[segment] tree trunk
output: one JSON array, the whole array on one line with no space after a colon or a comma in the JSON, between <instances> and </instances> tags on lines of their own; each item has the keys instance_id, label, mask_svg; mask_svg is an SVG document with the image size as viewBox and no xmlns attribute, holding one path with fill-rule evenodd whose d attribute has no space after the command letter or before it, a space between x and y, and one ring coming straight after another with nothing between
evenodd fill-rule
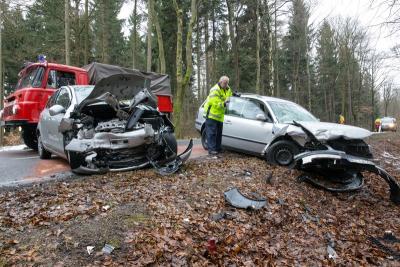
<instances>
[{"instance_id":1,"label":"tree trunk","mask_svg":"<svg viewBox=\"0 0 400 267\"><path fill-rule=\"evenodd\" d=\"M152 18L154 22L156 28L158 45L159 53L160 69L160 73L165 74L166 72L166 62L165 58L164 45L161 28L159 22L158 17L156 11L154 7L154 1L152 0L150 1L152 5L151 8Z\"/></svg>"},{"instance_id":2,"label":"tree trunk","mask_svg":"<svg viewBox=\"0 0 400 267\"><path fill-rule=\"evenodd\" d=\"M260 79L261 71L260 52L260 21L259 16L260 18L260 12L259 1L256 1L256 17L255 21L256 25L256 92L257 94L261 94L260 86L261 82Z\"/></svg>"},{"instance_id":3,"label":"tree trunk","mask_svg":"<svg viewBox=\"0 0 400 267\"><path fill-rule=\"evenodd\" d=\"M150 72L151 72L152 51L152 36L151 38L152 33L152 29L153 21L152 23L153 17L153 13L151 8L154 0L148 0L148 15L147 34L147 71Z\"/></svg>"},{"instance_id":4,"label":"tree trunk","mask_svg":"<svg viewBox=\"0 0 400 267\"><path fill-rule=\"evenodd\" d=\"M4 97L3 78L3 64L2 51L2 28L3 22L2 24L3 19L2 10L2 2L0 2L0 110L4 109L3 108ZM0 146L3 146L3 128L0 124Z\"/></svg>"},{"instance_id":5,"label":"tree trunk","mask_svg":"<svg viewBox=\"0 0 400 267\"><path fill-rule=\"evenodd\" d=\"M238 46L237 39L238 41L237 35L237 31L236 27L237 25L233 23L233 19L234 15L233 13L231 0L226 0L226 2L228 10L228 23L231 42L233 51L234 64L235 86L235 90L239 90L240 77L239 76L239 61ZM236 31L236 36L235 33L235 29Z\"/></svg>"},{"instance_id":6,"label":"tree trunk","mask_svg":"<svg viewBox=\"0 0 400 267\"><path fill-rule=\"evenodd\" d=\"M197 25L196 30L197 28L196 37L196 45L197 51L196 49L197 68L197 89L198 99L198 103L201 104L203 98L202 94L201 85L201 43L200 38L201 34L200 19L201 18L197 17Z\"/></svg>"},{"instance_id":7,"label":"tree trunk","mask_svg":"<svg viewBox=\"0 0 400 267\"><path fill-rule=\"evenodd\" d=\"M136 69L136 61L137 39L136 41L137 37L137 0L134 0L134 4L133 17L134 21L133 22L133 38L132 43L133 41L132 48L132 68L135 69Z\"/></svg>"},{"instance_id":8,"label":"tree trunk","mask_svg":"<svg viewBox=\"0 0 400 267\"><path fill-rule=\"evenodd\" d=\"M280 97L279 77L279 70L278 59L277 40L277 0L275 0L274 7L274 51L274 64L275 68L274 72L275 76L274 82L275 80L274 92L274 96Z\"/></svg>"},{"instance_id":9,"label":"tree trunk","mask_svg":"<svg viewBox=\"0 0 400 267\"><path fill-rule=\"evenodd\" d=\"M206 73L206 84L205 89L207 93L211 86L210 79L210 71L209 52L209 39L208 26L209 26L208 22L209 18L208 13L206 13L205 20L205 55Z\"/></svg>"},{"instance_id":10,"label":"tree trunk","mask_svg":"<svg viewBox=\"0 0 400 267\"><path fill-rule=\"evenodd\" d=\"M173 0L177 18L177 33L176 68L177 84L175 102L174 109L176 132L177 137L181 137L183 133L183 108L185 92L188 89L192 72L192 38L193 28L196 21L197 13L197 9L196 0L191 0L191 16L186 37L186 71L183 77L182 47L183 25L183 11L177 4L176 0Z\"/></svg>"},{"instance_id":11,"label":"tree trunk","mask_svg":"<svg viewBox=\"0 0 400 267\"><path fill-rule=\"evenodd\" d=\"M215 15L215 0L213 0L212 3L212 38L213 38L212 42L212 46L211 63L212 63L211 68L211 82L214 83L217 79L216 74L217 76L216 63L216 28L215 24L216 20Z\"/></svg>"},{"instance_id":12,"label":"tree trunk","mask_svg":"<svg viewBox=\"0 0 400 267\"><path fill-rule=\"evenodd\" d=\"M109 64L110 62L109 49L109 27L108 8L108 0L102 0L101 7L101 11L102 31L102 57L103 63Z\"/></svg>"},{"instance_id":13,"label":"tree trunk","mask_svg":"<svg viewBox=\"0 0 400 267\"><path fill-rule=\"evenodd\" d=\"M80 27L81 29L79 11L80 0L75 0L75 10L76 28L75 30L76 34L75 39L76 37L75 44L75 65L80 66L81 64L80 59L81 61L81 50L82 52L81 45L81 40Z\"/></svg>"},{"instance_id":14,"label":"tree trunk","mask_svg":"<svg viewBox=\"0 0 400 267\"><path fill-rule=\"evenodd\" d=\"M85 9L84 14L85 26L84 49L84 64L88 64L89 62L89 55L88 57L89 51L89 23L88 8L88 4L89 0L85 0Z\"/></svg>"},{"instance_id":15,"label":"tree trunk","mask_svg":"<svg viewBox=\"0 0 400 267\"><path fill-rule=\"evenodd\" d=\"M310 71L309 54L307 40L307 38L305 38L306 40L306 67L307 79L307 83L308 101L308 109L311 113L312 109L311 94L311 82Z\"/></svg>"},{"instance_id":16,"label":"tree trunk","mask_svg":"<svg viewBox=\"0 0 400 267\"><path fill-rule=\"evenodd\" d=\"M65 25L65 61L66 65L71 65L70 58L70 26L69 9L70 5L69 0L64 0L65 8L65 15L64 19Z\"/></svg>"}]
</instances>

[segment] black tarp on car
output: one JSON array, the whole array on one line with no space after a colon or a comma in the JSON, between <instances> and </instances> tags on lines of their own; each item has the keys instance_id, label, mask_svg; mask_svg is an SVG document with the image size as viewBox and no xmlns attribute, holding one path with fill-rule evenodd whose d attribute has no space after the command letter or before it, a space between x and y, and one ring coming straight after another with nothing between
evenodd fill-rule
<instances>
[{"instance_id":1,"label":"black tarp on car","mask_svg":"<svg viewBox=\"0 0 400 267\"><path fill-rule=\"evenodd\" d=\"M134 74L145 78L150 80L150 88L152 92L156 95L165 95L172 96L170 82L170 78L168 75L151 72L145 72L113 65L106 64L94 62L94 63L89 64L82 67L84 69L88 72L89 78L89 84L94 85L102 79L116 74Z\"/></svg>"}]
</instances>

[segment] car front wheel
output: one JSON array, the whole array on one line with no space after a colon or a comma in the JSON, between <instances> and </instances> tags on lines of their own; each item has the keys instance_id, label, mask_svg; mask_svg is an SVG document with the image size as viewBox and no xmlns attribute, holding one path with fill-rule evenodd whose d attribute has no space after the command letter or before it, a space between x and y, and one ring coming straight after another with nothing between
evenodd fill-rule
<instances>
[{"instance_id":1,"label":"car front wheel","mask_svg":"<svg viewBox=\"0 0 400 267\"><path fill-rule=\"evenodd\" d=\"M38 152L40 159L50 159L51 157L51 152L47 151L43 145L41 136L39 134L38 136L38 144L37 149L38 147Z\"/></svg>"},{"instance_id":2,"label":"car front wheel","mask_svg":"<svg viewBox=\"0 0 400 267\"><path fill-rule=\"evenodd\" d=\"M269 163L278 165L283 166L289 166L293 164L293 160L295 155L299 153L299 149L297 145L291 141L285 140L281 140L271 145L268 149L266 153L266 158Z\"/></svg>"}]
</instances>

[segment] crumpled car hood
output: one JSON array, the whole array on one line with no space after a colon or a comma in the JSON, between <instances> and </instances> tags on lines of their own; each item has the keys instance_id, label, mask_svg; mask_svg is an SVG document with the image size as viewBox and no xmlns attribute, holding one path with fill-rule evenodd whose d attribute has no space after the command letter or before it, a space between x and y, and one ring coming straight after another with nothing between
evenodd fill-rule
<instances>
[{"instance_id":1,"label":"crumpled car hood","mask_svg":"<svg viewBox=\"0 0 400 267\"><path fill-rule=\"evenodd\" d=\"M148 89L149 87L150 81L140 76L133 74L116 74L100 80L95 86L92 91L79 105L75 106L74 111L81 112L85 107L93 104L104 103L104 102L112 107L116 112L120 112L120 104L124 103L125 106L130 101L129 109L131 110L136 106L140 104L144 104L157 109L158 103L157 97ZM118 115L117 117L121 119Z\"/></svg>"},{"instance_id":2,"label":"crumpled car hood","mask_svg":"<svg viewBox=\"0 0 400 267\"><path fill-rule=\"evenodd\" d=\"M91 99L96 98L106 93L110 93L119 99L131 99L139 92L145 88L149 89L150 81L140 76L133 74L116 74L111 76L110 76L101 80L97 83L92 91L86 99Z\"/></svg>"},{"instance_id":3,"label":"crumpled car hood","mask_svg":"<svg viewBox=\"0 0 400 267\"><path fill-rule=\"evenodd\" d=\"M303 126L311 132L319 141L323 141L337 139L341 137L347 140L356 139L365 139L373 134L369 131L360 127L324 122L299 122ZM305 137L306 135L303 130L299 127L294 125L280 124L276 124L273 129L274 135L282 135L287 134L290 136L301 136Z\"/></svg>"}]
</instances>

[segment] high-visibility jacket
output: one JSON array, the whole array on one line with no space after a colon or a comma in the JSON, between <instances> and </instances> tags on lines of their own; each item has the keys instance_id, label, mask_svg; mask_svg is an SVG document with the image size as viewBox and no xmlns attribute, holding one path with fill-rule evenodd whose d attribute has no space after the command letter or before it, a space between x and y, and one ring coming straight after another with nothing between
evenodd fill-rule
<instances>
[{"instance_id":1,"label":"high-visibility jacket","mask_svg":"<svg viewBox=\"0 0 400 267\"><path fill-rule=\"evenodd\" d=\"M339 124L344 124L345 123L345 119L343 115L339 115Z\"/></svg>"},{"instance_id":2,"label":"high-visibility jacket","mask_svg":"<svg viewBox=\"0 0 400 267\"><path fill-rule=\"evenodd\" d=\"M226 89L221 88L218 83L212 87L206 101L204 108L204 117L215 120L221 122L225 121L224 120L225 106L225 102L232 94L230 87Z\"/></svg>"}]
</instances>

